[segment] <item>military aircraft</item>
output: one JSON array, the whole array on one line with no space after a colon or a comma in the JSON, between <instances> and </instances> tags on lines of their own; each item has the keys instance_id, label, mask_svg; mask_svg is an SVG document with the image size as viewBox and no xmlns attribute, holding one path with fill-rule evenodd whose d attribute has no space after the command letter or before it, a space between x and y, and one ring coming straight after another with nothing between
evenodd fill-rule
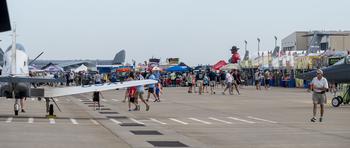
<instances>
[{"instance_id":1,"label":"military aircraft","mask_svg":"<svg viewBox=\"0 0 350 148\"><path fill-rule=\"evenodd\" d=\"M336 84L345 83L350 83L350 75L349 77L350 71L350 56L348 55L333 65L323 68L322 69L324 76L328 81L330 83ZM338 107L341 103L348 104L350 101L350 87L348 87L345 92L343 96L337 96L332 99L332 104L334 107ZM296 77L300 79L309 80L309 81L313 79L316 75L316 70L314 70L309 72L298 75Z\"/></svg>"},{"instance_id":2,"label":"military aircraft","mask_svg":"<svg viewBox=\"0 0 350 148\"><path fill-rule=\"evenodd\" d=\"M111 83L95 85L83 86L79 86L56 88L32 88L30 83L40 83L61 82L57 79L47 78L37 78L29 76L28 61L28 56L24 48L21 44L16 43L16 29L14 29L13 34L13 38L12 45L4 52L3 57L4 63L2 72L0 78L0 97L12 98L15 99L14 108L14 112L17 116L19 112L19 107L18 100L27 97L36 97L45 98L46 102L46 111L51 115L53 115L53 104L49 104L51 99L55 103L59 110L59 108L52 98L57 97L85 93L97 91L102 91L111 90L128 87L135 86L151 84L158 83L154 80L141 80L122 82Z\"/></svg>"},{"instance_id":3,"label":"military aircraft","mask_svg":"<svg viewBox=\"0 0 350 148\"><path fill-rule=\"evenodd\" d=\"M328 39L329 36L349 36L349 34L345 33L336 33L321 31L313 31L313 32L306 34L308 35L303 35L303 37L312 37L310 43L309 42L309 47L307 51L307 54L313 53L317 53L320 49L321 51L321 42L323 38ZM328 47L323 47L326 48Z\"/></svg>"}]
</instances>

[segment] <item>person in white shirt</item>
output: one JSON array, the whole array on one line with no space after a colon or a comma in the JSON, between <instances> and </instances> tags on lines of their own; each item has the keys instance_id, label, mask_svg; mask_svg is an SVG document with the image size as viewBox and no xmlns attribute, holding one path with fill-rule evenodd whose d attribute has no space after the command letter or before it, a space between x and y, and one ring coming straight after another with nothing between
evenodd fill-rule
<instances>
[{"instance_id":1,"label":"person in white shirt","mask_svg":"<svg viewBox=\"0 0 350 148\"><path fill-rule=\"evenodd\" d=\"M328 89L329 88L327 79L323 77L323 71L319 69L317 71L317 76L313 78L313 79L310 84L311 84L311 88L313 91L312 100L313 98L313 118L311 118L311 122L315 122L316 120L317 104L320 104L320 115L319 122L322 122L323 118L324 110L324 104L327 102L326 97L326 92Z\"/></svg>"},{"instance_id":2,"label":"person in white shirt","mask_svg":"<svg viewBox=\"0 0 350 148\"><path fill-rule=\"evenodd\" d=\"M226 81L225 79L226 83L226 89L225 87L224 92L221 93L224 95L225 95L225 93L227 90L228 89L230 94L232 95L232 87L233 77L230 72L227 72L226 75Z\"/></svg>"}]
</instances>

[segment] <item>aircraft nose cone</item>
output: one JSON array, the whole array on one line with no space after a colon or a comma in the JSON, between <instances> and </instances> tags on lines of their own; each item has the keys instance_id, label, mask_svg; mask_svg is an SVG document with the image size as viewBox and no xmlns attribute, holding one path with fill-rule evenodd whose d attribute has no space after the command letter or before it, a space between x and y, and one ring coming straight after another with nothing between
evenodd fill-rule
<instances>
[{"instance_id":1,"label":"aircraft nose cone","mask_svg":"<svg viewBox=\"0 0 350 148\"><path fill-rule=\"evenodd\" d=\"M306 80L311 80L316 76L316 72L314 71L310 71L312 72L301 73L303 74L296 75L296 78Z\"/></svg>"}]
</instances>

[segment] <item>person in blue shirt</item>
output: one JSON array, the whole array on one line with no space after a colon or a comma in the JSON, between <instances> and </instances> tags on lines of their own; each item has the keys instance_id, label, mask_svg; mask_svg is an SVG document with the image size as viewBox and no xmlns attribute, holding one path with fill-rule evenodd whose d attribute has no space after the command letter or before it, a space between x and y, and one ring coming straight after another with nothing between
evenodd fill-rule
<instances>
[{"instance_id":1,"label":"person in blue shirt","mask_svg":"<svg viewBox=\"0 0 350 148\"><path fill-rule=\"evenodd\" d=\"M136 98L137 99L139 98L146 106L146 111L148 111L150 107L144 99L143 95L144 93L144 85L139 85L138 87L137 85ZM144 78L140 72L137 72L136 75L137 75L137 79L140 80L144 80ZM140 105L138 105L138 110L140 110Z\"/></svg>"},{"instance_id":2,"label":"person in blue shirt","mask_svg":"<svg viewBox=\"0 0 350 148\"><path fill-rule=\"evenodd\" d=\"M151 93L154 97L156 101L157 99L155 92L155 84L149 84L148 87L148 93L146 101L149 101L150 95ZM151 70L151 73L149 77L149 79L156 80L157 80L155 76Z\"/></svg>"}]
</instances>

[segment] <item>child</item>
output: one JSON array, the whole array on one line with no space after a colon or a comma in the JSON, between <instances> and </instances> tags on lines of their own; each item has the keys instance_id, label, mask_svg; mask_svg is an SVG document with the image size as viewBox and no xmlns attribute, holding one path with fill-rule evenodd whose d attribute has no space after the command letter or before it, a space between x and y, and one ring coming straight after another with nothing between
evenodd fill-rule
<instances>
[{"instance_id":1,"label":"child","mask_svg":"<svg viewBox=\"0 0 350 148\"><path fill-rule=\"evenodd\" d=\"M136 90L137 90L135 86L133 87L131 87L128 89L129 103L128 105L129 109L128 111L131 111L131 104L132 102L135 106L135 107L134 111L138 111L139 109L138 103L136 102L138 102L136 98L136 93L137 95Z\"/></svg>"},{"instance_id":2,"label":"child","mask_svg":"<svg viewBox=\"0 0 350 148\"><path fill-rule=\"evenodd\" d=\"M157 97L155 101L153 102L160 102L160 93L162 93L162 87L161 83L158 82L156 85L156 97Z\"/></svg>"},{"instance_id":3,"label":"child","mask_svg":"<svg viewBox=\"0 0 350 148\"><path fill-rule=\"evenodd\" d=\"M100 103L100 94L102 98L103 97L101 93L99 91L95 91L94 90L93 95L94 109L97 110L96 107L96 103L98 106L100 111L101 108Z\"/></svg>"}]
</instances>

